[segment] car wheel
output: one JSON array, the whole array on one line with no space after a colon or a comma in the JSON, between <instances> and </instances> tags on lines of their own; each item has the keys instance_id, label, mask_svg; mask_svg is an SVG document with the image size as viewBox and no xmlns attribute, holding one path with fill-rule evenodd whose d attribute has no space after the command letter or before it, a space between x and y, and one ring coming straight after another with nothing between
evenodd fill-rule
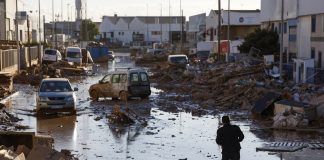
<instances>
[{"instance_id":1,"label":"car wheel","mask_svg":"<svg viewBox=\"0 0 324 160\"><path fill-rule=\"evenodd\" d=\"M40 110L36 110L36 116L39 117L44 115L46 113L44 111L39 109Z\"/></svg>"},{"instance_id":2,"label":"car wheel","mask_svg":"<svg viewBox=\"0 0 324 160\"><path fill-rule=\"evenodd\" d=\"M121 91L119 96L120 100L125 101L127 101L128 97L128 95L126 91Z\"/></svg>"},{"instance_id":3,"label":"car wheel","mask_svg":"<svg viewBox=\"0 0 324 160\"><path fill-rule=\"evenodd\" d=\"M99 98L98 93L96 90L92 90L90 95L92 100L94 101L98 101Z\"/></svg>"},{"instance_id":4,"label":"car wheel","mask_svg":"<svg viewBox=\"0 0 324 160\"><path fill-rule=\"evenodd\" d=\"M72 109L70 112L71 115L76 115L76 109Z\"/></svg>"}]
</instances>

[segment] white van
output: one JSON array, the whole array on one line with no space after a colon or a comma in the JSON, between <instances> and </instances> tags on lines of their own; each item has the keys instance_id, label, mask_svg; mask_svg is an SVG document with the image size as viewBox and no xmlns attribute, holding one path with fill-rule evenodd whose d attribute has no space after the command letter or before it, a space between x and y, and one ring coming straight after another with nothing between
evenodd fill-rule
<instances>
[{"instance_id":1,"label":"white van","mask_svg":"<svg viewBox=\"0 0 324 160\"><path fill-rule=\"evenodd\" d=\"M60 61L62 60L62 56L61 54L58 50L54 49L45 49L44 52L42 59L43 64L44 63L48 63Z\"/></svg>"},{"instance_id":2,"label":"white van","mask_svg":"<svg viewBox=\"0 0 324 160\"><path fill-rule=\"evenodd\" d=\"M82 52L80 48L76 47L68 47L66 50L66 55L65 59L69 62L72 62L77 63L81 65L82 63Z\"/></svg>"}]
</instances>

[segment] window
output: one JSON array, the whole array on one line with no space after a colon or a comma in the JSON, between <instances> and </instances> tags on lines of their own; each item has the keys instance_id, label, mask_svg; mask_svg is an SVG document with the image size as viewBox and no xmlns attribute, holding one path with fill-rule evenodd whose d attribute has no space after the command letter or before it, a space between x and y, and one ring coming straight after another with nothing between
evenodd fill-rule
<instances>
[{"instance_id":1,"label":"window","mask_svg":"<svg viewBox=\"0 0 324 160\"><path fill-rule=\"evenodd\" d=\"M119 78L119 74L114 74L116 75L113 75L112 79L112 83L119 83L120 79Z\"/></svg>"},{"instance_id":2,"label":"window","mask_svg":"<svg viewBox=\"0 0 324 160\"><path fill-rule=\"evenodd\" d=\"M320 50L318 53L318 59L317 66L318 68L322 68L322 53Z\"/></svg>"},{"instance_id":3,"label":"window","mask_svg":"<svg viewBox=\"0 0 324 160\"><path fill-rule=\"evenodd\" d=\"M141 81L143 82L147 82L148 80L147 74L145 73L140 73Z\"/></svg>"},{"instance_id":4,"label":"window","mask_svg":"<svg viewBox=\"0 0 324 160\"><path fill-rule=\"evenodd\" d=\"M131 82L139 82L139 77L137 73L132 73L130 77L131 78Z\"/></svg>"},{"instance_id":5,"label":"window","mask_svg":"<svg viewBox=\"0 0 324 160\"><path fill-rule=\"evenodd\" d=\"M127 75L125 74L121 74L120 77L120 82L122 83L126 83L127 81Z\"/></svg>"},{"instance_id":6,"label":"window","mask_svg":"<svg viewBox=\"0 0 324 160\"><path fill-rule=\"evenodd\" d=\"M316 15L312 15L314 16L311 16L311 32L316 32Z\"/></svg>"},{"instance_id":7,"label":"window","mask_svg":"<svg viewBox=\"0 0 324 160\"><path fill-rule=\"evenodd\" d=\"M315 59L315 48L313 46L311 49L311 58Z\"/></svg>"},{"instance_id":8,"label":"window","mask_svg":"<svg viewBox=\"0 0 324 160\"><path fill-rule=\"evenodd\" d=\"M72 92L72 90L71 86L68 82L62 81L49 81L42 83L42 84L40 88L40 92Z\"/></svg>"},{"instance_id":9,"label":"window","mask_svg":"<svg viewBox=\"0 0 324 160\"><path fill-rule=\"evenodd\" d=\"M287 33L287 22L285 22L284 25L284 33Z\"/></svg>"},{"instance_id":10,"label":"window","mask_svg":"<svg viewBox=\"0 0 324 160\"><path fill-rule=\"evenodd\" d=\"M282 24L280 22L279 25L279 32L277 33L281 33L282 28Z\"/></svg>"},{"instance_id":11,"label":"window","mask_svg":"<svg viewBox=\"0 0 324 160\"><path fill-rule=\"evenodd\" d=\"M109 75L105 76L102 80L101 83L109 83L111 79L111 75Z\"/></svg>"},{"instance_id":12,"label":"window","mask_svg":"<svg viewBox=\"0 0 324 160\"><path fill-rule=\"evenodd\" d=\"M152 33L150 34L155 35L161 35L161 32L159 31L152 31Z\"/></svg>"}]
</instances>

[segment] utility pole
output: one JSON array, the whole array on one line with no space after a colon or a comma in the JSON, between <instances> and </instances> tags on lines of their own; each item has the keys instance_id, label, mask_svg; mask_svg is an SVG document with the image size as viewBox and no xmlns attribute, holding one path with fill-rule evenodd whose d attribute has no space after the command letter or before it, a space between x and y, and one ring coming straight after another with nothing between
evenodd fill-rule
<instances>
[{"instance_id":1,"label":"utility pole","mask_svg":"<svg viewBox=\"0 0 324 160\"><path fill-rule=\"evenodd\" d=\"M280 67L279 65L280 69L280 78L282 81L283 76L282 78L283 74L283 42L284 38L283 40L284 28L284 0L282 0L281 11L281 27L280 25L281 29L280 42Z\"/></svg>"},{"instance_id":2,"label":"utility pole","mask_svg":"<svg viewBox=\"0 0 324 160\"><path fill-rule=\"evenodd\" d=\"M40 5L40 0L38 1L39 5L39 12L38 10L39 14L38 17L39 15L38 19L39 23L38 21L39 25L39 29L38 27L39 31L39 42L41 45L41 10L40 12L41 5L40 7L41 3Z\"/></svg>"},{"instance_id":3,"label":"utility pole","mask_svg":"<svg viewBox=\"0 0 324 160\"><path fill-rule=\"evenodd\" d=\"M172 38L171 25L171 5L170 0L169 1L169 42L171 46L172 42Z\"/></svg>"},{"instance_id":4,"label":"utility pole","mask_svg":"<svg viewBox=\"0 0 324 160\"><path fill-rule=\"evenodd\" d=\"M67 11L68 25L68 32L67 30L68 34L68 37L71 37L70 36L70 18L69 9L70 5L68 2L67 7ZM67 38L69 39L71 38L69 38Z\"/></svg>"},{"instance_id":5,"label":"utility pole","mask_svg":"<svg viewBox=\"0 0 324 160\"><path fill-rule=\"evenodd\" d=\"M218 61L220 61L221 57L221 52L220 54L221 50L221 0L218 0L218 34L217 32L218 38L218 54L217 58L218 56Z\"/></svg>"},{"instance_id":6,"label":"utility pole","mask_svg":"<svg viewBox=\"0 0 324 160\"><path fill-rule=\"evenodd\" d=\"M28 45L28 52L29 66L30 68L32 65L31 53L30 40L30 23L29 16L27 13L27 31Z\"/></svg>"},{"instance_id":7,"label":"utility pole","mask_svg":"<svg viewBox=\"0 0 324 160\"><path fill-rule=\"evenodd\" d=\"M44 38L43 36L44 42L44 44L46 40L46 36L45 25L45 15L43 15L43 34Z\"/></svg>"},{"instance_id":8,"label":"utility pole","mask_svg":"<svg viewBox=\"0 0 324 160\"><path fill-rule=\"evenodd\" d=\"M20 63L21 57L20 50L19 37L18 32L19 34L18 29L19 31L18 22L18 0L16 0L16 11L15 20L16 24L15 22L16 27L15 25L16 33L16 38L17 48L18 60L17 64L18 62L18 73L20 73Z\"/></svg>"},{"instance_id":9,"label":"utility pole","mask_svg":"<svg viewBox=\"0 0 324 160\"><path fill-rule=\"evenodd\" d=\"M161 31L163 31L162 26L161 20L162 18L162 0L161 3L160 16L159 20L160 26L160 41L161 45L163 40L162 39L163 32Z\"/></svg>"},{"instance_id":10,"label":"utility pole","mask_svg":"<svg viewBox=\"0 0 324 160\"><path fill-rule=\"evenodd\" d=\"M52 0L52 43L54 39L54 31L56 28L56 27L55 24L56 26L54 19L55 21L54 10L54 0Z\"/></svg>"},{"instance_id":11,"label":"utility pole","mask_svg":"<svg viewBox=\"0 0 324 160\"><path fill-rule=\"evenodd\" d=\"M229 56L231 51L230 44L230 0L228 0L228 23L227 34L228 44L228 48L227 50L228 52L227 51L226 62L230 61L229 60Z\"/></svg>"},{"instance_id":12,"label":"utility pole","mask_svg":"<svg viewBox=\"0 0 324 160\"><path fill-rule=\"evenodd\" d=\"M183 15L182 6L182 1L180 0L180 16L181 20L180 31L180 53L182 53L183 45L183 20L182 13Z\"/></svg>"},{"instance_id":13,"label":"utility pole","mask_svg":"<svg viewBox=\"0 0 324 160\"><path fill-rule=\"evenodd\" d=\"M57 36L56 30L57 26L56 20L60 19L59 18L59 14L57 14L55 20L55 34L54 32L55 36L55 49L58 49L58 45Z\"/></svg>"},{"instance_id":14,"label":"utility pole","mask_svg":"<svg viewBox=\"0 0 324 160\"><path fill-rule=\"evenodd\" d=\"M41 8L40 4L40 0L38 0L39 8L38 13L39 13L38 17L39 15L38 20L38 22L39 26L38 24L39 29L38 27L39 33L39 37L38 52L38 61L40 65L42 60L41 49L41 17L40 8ZM44 40L45 42L45 39Z\"/></svg>"},{"instance_id":15,"label":"utility pole","mask_svg":"<svg viewBox=\"0 0 324 160\"><path fill-rule=\"evenodd\" d=\"M146 4L147 8L147 12L146 19L145 18L146 22L147 36L147 42L149 42L149 30L148 19L147 21L148 17L148 3Z\"/></svg>"}]
</instances>

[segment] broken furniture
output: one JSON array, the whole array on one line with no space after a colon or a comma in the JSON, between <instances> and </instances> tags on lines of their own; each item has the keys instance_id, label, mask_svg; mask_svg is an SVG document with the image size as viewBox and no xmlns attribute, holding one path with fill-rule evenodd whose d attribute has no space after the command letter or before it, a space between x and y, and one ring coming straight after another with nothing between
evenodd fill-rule
<instances>
[{"instance_id":1,"label":"broken furniture","mask_svg":"<svg viewBox=\"0 0 324 160\"><path fill-rule=\"evenodd\" d=\"M261 147L257 147L256 149L257 153L258 151L275 152L280 154L280 160L284 159L283 158L283 153L288 152L295 152L307 147L308 145L301 142L273 142L275 143L268 144Z\"/></svg>"}]
</instances>

